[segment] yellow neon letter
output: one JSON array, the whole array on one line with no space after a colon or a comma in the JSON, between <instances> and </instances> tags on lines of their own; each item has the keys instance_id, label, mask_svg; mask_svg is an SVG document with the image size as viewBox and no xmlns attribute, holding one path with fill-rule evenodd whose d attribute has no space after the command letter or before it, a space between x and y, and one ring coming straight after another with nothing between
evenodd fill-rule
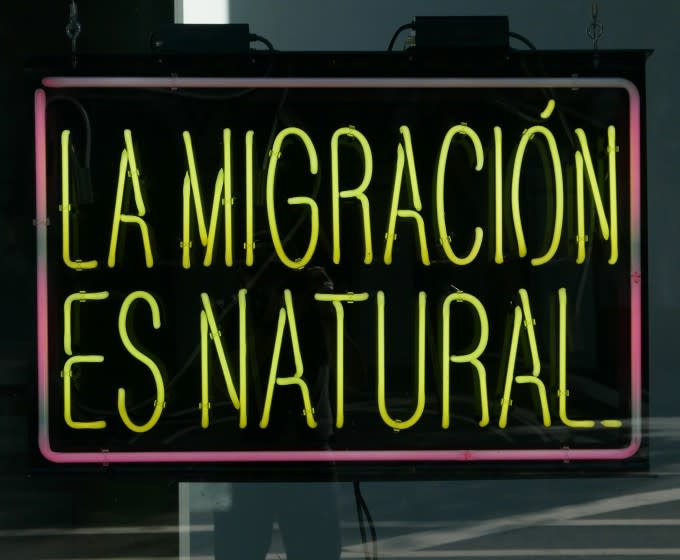
<instances>
[{"instance_id":1,"label":"yellow neon letter","mask_svg":"<svg viewBox=\"0 0 680 560\"><path fill-rule=\"evenodd\" d=\"M276 221L275 204L275 177L278 160L281 156L281 150L284 139L291 135L296 136L301 139L308 153L310 164L310 173L316 175L318 171L318 160L315 148L310 138L302 129L292 127L281 130L276 137L273 145L267 173L266 201L268 218L273 244L281 262L290 268L297 269L303 268L311 259L315 251L319 233L319 214L318 207L313 198L304 196L292 197L287 200L289 205L304 205L309 206L310 212L311 232L309 244L305 253L300 259L293 260L288 257L281 242Z\"/></svg>"},{"instance_id":2,"label":"yellow neon letter","mask_svg":"<svg viewBox=\"0 0 680 560\"><path fill-rule=\"evenodd\" d=\"M344 424L344 310L342 302L354 303L360 301L366 301L369 297L367 292L360 293L334 294L322 293L318 293L314 295L315 300L333 303L336 315L336 427L342 428Z\"/></svg>"},{"instance_id":3,"label":"yellow neon letter","mask_svg":"<svg viewBox=\"0 0 680 560\"><path fill-rule=\"evenodd\" d=\"M459 265L467 265L475 259L480 249L483 237L483 230L479 227L475 227L475 237L472 248L466 257L457 257L452 250L446 224L444 204L444 184L447 160L451 144L456 134L461 134L469 138L474 146L476 160L475 170L480 172L484 163L484 156L480 139L474 130L464 124L460 124L449 129L442 143L439 157L436 182L436 206L438 229L440 240L445 253L450 261Z\"/></svg>"},{"instance_id":4,"label":"yellow neon letter","mask_svg":"<svg viewBox=\"0 0 680 560\"><path fill-rule=\"evenodd\" d=\"M576 264L582 264L585 260L585 220L584 197L584 177L583 168L584 164L581 152L577 150L575 154L576 182L576 195L577 217L577 253Z\"/></svg>"},{"instance_id":5,"label":"yellow neon letter","mask_svg":"<svg viewBox=\"0 0 680 560\"><path fill-rule=\"evenodd\" d=\"M551 116L556 104L555 103L554 99L549 99L545 109L544 110L540 115L541 119L545 120L549 118Z\"/></svg>"},{"instance_id":6,"label":"yellow neon letter","mask_svg":"<svg viewBox=\"0 0 680 560\"><path fill-rule=\"evenodd\" d=\"M246 161L246 230L246 240L245 244L246 256L246 266L252 266L254 261L254 236L253 213L253 147L254 131L248 130L245 137Z\"/></svg>"},{"instance_id":7,"label":"yellow neon letter","mask_svg":"<svg viewBox=\"0 0 680 560\"><path fill-rule=\"evenodd\" d=\"M84 303L86 301L100 301L109 298L109 291L95 292L88 293L83 291L71 294L65 299L64 304L64 352L70 356L73 354L72 347L72 331L71 320L72 306L74 302Z\"/></svg>"},{"instance_id":8,"label":"yellow neon letter","mask_svg":"<svg viewBox=\"0 0 680 560\"><path fill-rule=\"evenodd\" d=\"M420 292L418 299L419 314L418 323L418 366L417 399L416 409L411 417L404 421L392 419L387 411L385 394L385 300L383 291L378 291L377 295L378 325L378 339L377 343L378 349L377 363L378 375L378 404L380 415L385 424L395 429L402 430L412 427L422 416L425 403L425 348L426 292Z\"/></svg>"},{"instance_id":9,"label":"yellow neon letter","mask_svg":"<svg viewBox=\"0 0 680 560\"><path fill-rule=\"evenodd\" d=\"M139 226L145 255L145 261L147 268L153 267L153 258L148 227L146 223L142 218L146 212L139 180L139 172L136 161L132 140L131 131L126 129L124 135L126 148L122 152L120 161L115 206L107 265L111 268L115 266L120 223L135 224ZM131 179L137 215L122 214L123 198L126 182L126 176L129 172Z\"/></svg>"},{"instance_id":10,"label":"yellow neon letter","mask_svg":"<svg viewBox=\"0 0 680 560\"><path fill-rule=\"evenodd\" d=\"M70 177L69 172L70 130L63 130L61 136L61 157L62 179L62 199L60 208L62 219L62 255L64 263L70 268L78 270L95 268L99 265L96 260L82 261L77 259L72 261L70 254Z\"/></svg>"},{"instance_id":11,"label":"yellow neon letter","mask_svg":"<svg viewBox=\"0 0 680 560\"><path fill-rule=\"evenodd\" d=\"M534 386L540 401L544 426L549 427L551 422L545 386L539 378L540 372L540 359L538 353L533 319L526 290L520 288L519 293L521 301L521 306L515 306L513 328L503 398L501 402L501 412L499 420L499 428L505 428L507 424L507 419L511 396L513 381L522 384L530 384ZM524 325L527 332L532 362L532 374L515 375L515 369L518 345L522 323L522 317L524 317Z\"/></svg>"},{"instance_id":12,"label":"yellow neon letter","mask_svg":"<svg viewBox=\"0 0 680 560\"><path fill-rule=\"evenodd\" d=\"M577 219L578 229L577 238L578 246L577 263L583 263L585 259L585 231L583 198L584 200L584 166L587 173L593 203L594 203L602 236L606 240L611 240L611 250L609 264L615 264L618 259L618 223L617 200L616 153L616 131L614 126L608 126L608 163L610 219L608 223L605 212L585 132L580 127L575 130L582 151L576 153L577 184Z\"/></svg>"},{"instance_id":13,"label":"yellow neon letter","mask_svg":"<svg viewBox=\"0 0 680 560\"><path fill-rule=\"evenodd\" d=\"M403 144L399 142L397 153L397 161L390 213L388 223L384 256L384 264L392 264L392 253L394 241L396 237L395 231L397 218L408 218L414 220L418 233L422 263L426 265L430 264L429 254L426 241L423 217L419 213L422 209L422 205L417 180L413 150L409 128L401 125L400 130L403 137ZM404 171L405 160L409 173L413 210L399 209L399 202Z\"/></svg>"},{"instance_id":14,"label":"yellow neon letter","mask_svg":"<svg viewBox=\"0 0 680 560\"><path fill-rule=\"evenodd\" d=\"M212 264L220 203L224 205L225 231L225 264L230 267L233 263L232 234L232 197L231 174L231 129L223 129L224 153L224 167L219 170L215 184L209 227L206 227L200 190L191 137L188 131L183 131L183 136L187 158L188 171L185 175L183 187L183 217L182 264L185 269L191 268L190 251L191 246L190 225L190 204L193 199L200 241L206 249L203 265L207 267Z\"/></svg>"},{"instance_id":15,"label":"yellow neon letter","mask_svg":"<svg viewBox=\"0 0 680 560\"><path fill-rule=\"evenodd\" d=\"M442 328L443 332L442 349L442 377L443 387L442 391L443 397L442 428L447 429L450 424L450 410L449 400L450 384L449 380L450 374L450 363L471 363L475 368L478 379L481 413L480 428L489 424L489 409L487 391L486 371L484 366L478 358L482 355L488 342L489 326L487 315L482 303L475 297L462 291L450 295L444 300L442 311ZM467 302L473 306L479 318L480 328L479 342L473 351L463 355L450 355L450 308L452 302Z\"/></svg>"},{"instance_id":16,"label":"yellow neon letter","mask_svg":"<svg viewBox=\"0 0 680 560\"><path fill-rule=\"evenodd\" d=\"M502 159L502 129L497 126L494 127L495 175L495 255L494 259L497 264L501 264L504 262L503 247L503 190Z\"/></svg>"},{"instance_id":17,"label":"yellow neon letter","mask_svg":"<svg viewBox=\"0 0 680 560\"><path fill-rule=\"evenodd\" d=\"M139 433L147 432L156 425L165 406L165 396L164 385L161 373L156 363L148 356L135 347L130 339L127 329L127 319L131 305L137 300L142 299L147 302L151 310L153 327L157 330L161 326L159 306L152 295L144 291L136 291L129 294L122 303L119 315L118 326L120 338L127 351L150 370L153 376L156 388L156 398L154 402L154 410L149 420L144 425L138 425L133 422L128 415L125 403L125 389L118 388L118 410L124 424L132 431Z\"/></svg>"},{"instance_id":18,"label":"yellow neon letter","mask_svg":"<svg viewBox=\"0 0 680 560\"><path fill-rule=\"evenodd\" d=\"M564 208L563 178L561 162L555 139L551 131L544 126L538 125L530 128L523 133L516 153L513 168L511 193L513 221L517 239L519 256L524 257L527 252L522 225L519 204L519 187L522 164L528 142L533 139L535 134L541 134L547 142L552 160L555 184L555 216L552 240L547 252L541 257L531 259L531 265L536 266L548 263L555 254L558 248L562 231Z\"/></svg>"},{"instance_id":19,"label":"yellow neon letter","mask_svg":"<svg viewBox=\"0 0 680 560\"><path fill-rule=\"evenodd\" d=\"M572 420L568 418L567 411L567 396L569 396L566 379L567 375L566 370L566 349L567 295L565 287L558 290L559 308L559 388L558 392L559 404L559 413L561 421L568 427L577 428L592 428L596 423L592 420Z\"/></svg>"},{"instance_id":20,"label":"yellow neon letter","mask_svg":"<svg viewBox=\"0 0 680 560\"><path fill-rule=\"evenodd\" d=\"M64 401L64 418L67 425L74 429L101 429L106 427L106 422L103 420L84 422L73 420L72 413L71 390L71 381L73 366L79 363L102 363L105 357L101 355L79 355L73 356L72 339L72 307L73 303L78 302L83 303L87 301L100 301L109 298L109 292L104 291L102 292L80 292L69 295L64 302L64 337L63 341L64 351L66 355L70 356L65 363L62 375L63 379Z\"/></svg>"},{"instance_id":21,"label":"yellow neon letter","mask_svg":"<svg viewBox=\"0 0 680 560\"><path fill-rule=\"evenodd\" d=\"M285 307L280 309L277 329L263 413L259 426L264 429L268 426L275 384L283 386L292 385L297 385L301 391L307 425L311 428L317 428L317 423L314 418L314 410L311 404L309 389L302 377L304 369L298 337L291 291L286 289L284 295ZM290 377L277 377L280 354L286 321L289 325L289 331L293 352L295 371Z\"/></svg>"},{"instance_id":22,"label":"yellow neon letter","mask_svg":"<svg viewBox=\"0 0 680 560\"><path fill-rule=\"evenodd\" d=\"M80 363L100 363L104 361L104 356L98 355L76 355L67 359L64 366L63 375L64 405L64 418L67 425L74 429L102 429L106 427L106 422L103 420L84 422L78 421L74 421L72 417L71 390L71 384L72 370L74 365Z\"/></svg>"},{"instance_id":23,"label":"yellow neon letter","mask_svg":"<svg viewBox=\"0 0 680 560\"><path fill-rule=\"evenodd\" d=\"M355 129L350 127L344 127L336 130L331 139L331 172L332 194L333 242L333 262L337 265L340 261L340 248L339 199L355 198L359 201L361 208L364 233L365 250L364 263L369 265L372 261L372 239L370 225L370 202L364 193L368 186L372 177L373 167L372 153L366 137ZM339 162L338 145L340 136L347 136L358 141L362 149L364 164L364 175L359 186L354 189L339 191Z\"/></svg>"},{"instance_id":24,"label":"yellow neon letter","mask_svg":"<svg viewBox=\"0 0 680 560\"><path fill-rule=\"evenodd\" d=\"M221 333L218 329L210 300L206 293L201 293L201 299L203 306L200 317L201 331L201 424L203 428L207 428L209 424L208 365L208 350L209 338L212 339L220 364L230 398L235 408L240 411L239 427L243 428L247 426L246 393L246 367L247 363L246 320L246 296L247 290L241 289L238 294L239 303L240 361L239 378L240 390L238 396L236 392L228 362L221 340Z\"/></svg>"},{"instance_id":25,"label":"yellow neon letter","mask_svg":"<svg viewBox=\"0 0 680 560\"><path fill-rule=\"evenodd\" d=\"M567 348L566 350L567 293L565 288L560 288L558 292L559 302L559 388L558 392L559 404L559 412L560 418L565 425L572 428L593 428L596 422L592 420L573 420L568 417L566 400L569 395L569 391L567 387L566 358ZM600 424L607 428L618 428L622 427L622 421L613 419L600 420Z\"/></svg>"},{"instance_id":26,"label":"yellow neon letter","mask_svg":"<svg viewBox=\"0 0 680 560\"><path fill-rule=\"evenodd\" d=\"M225 263L228 267L233 265L232 223L233 222L232 215L233 198L232 183L231 156L231 129L223 129L223 137L224 165L223 169L224 173L224 188L225 226ZM212 229L212 223L216 220L216 216L211 216L211 231ZM213 214L216 214L216 210L213 203Z\"/></svg>"}]
</instances>

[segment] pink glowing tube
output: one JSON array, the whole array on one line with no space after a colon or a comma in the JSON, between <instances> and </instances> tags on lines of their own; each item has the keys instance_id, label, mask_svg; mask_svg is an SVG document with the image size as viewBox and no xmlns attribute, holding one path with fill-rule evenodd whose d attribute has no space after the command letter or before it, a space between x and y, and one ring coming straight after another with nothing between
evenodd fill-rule
<instances>
[{"instance_id":1,"label":"pink glowing tube","mask_svg":"<svg viewBox=\"0 0 680 560\"><path fill-rule=\"evenodd\" d=\"M631 376L631 441L620 449L563 449L541 450L532 449L464 450L312 451L211 451L155 452L62 452L53 450L50 443L48 419L48 378L50 374L48 356L47 224L46 132L46 94L39 88L35 93L35 157L36 185L38 388L39 410L39 446L44 458L57 463L112 463L279 462L428 461L529 461L622 460L633 456L641 445L642 309L641 285L642 281L640 225L641 199L640 153L641 149L640 98L637 88L628 80L600 78L557 78L437 79L401 78L369 79L355 78L202 78L49 77L42 80L45 88L295 88L623 88L629 93L630 213L630 298L631 317L630 344Z\"/></svg>"}]
</instances>

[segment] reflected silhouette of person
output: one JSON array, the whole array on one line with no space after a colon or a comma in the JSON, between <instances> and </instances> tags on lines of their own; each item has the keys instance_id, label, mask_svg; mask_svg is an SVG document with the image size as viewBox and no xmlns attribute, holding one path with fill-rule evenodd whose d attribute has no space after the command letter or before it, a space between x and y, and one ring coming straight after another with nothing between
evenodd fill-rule
<instances>
[{"instance_id":1,"label":"reflected silhouette of person","mask_svg":"<svg viewBox=\"0 0 680 560\"><path fill-rule=\"evenodd\" d=\"M285 307L283 294L286 289L291 292L300 351L304 367L302 378L307 385L316 427L312 428L308 425L300 386L274 386L268 425L262 429L257 422L250 423L244 434L247 444L254 449L295 450L328 450L333 430L333 417L330 401L329 341L334 324L327 305L314 300L314 293L333 291L333 284L323 268L314 266L295 271L272 262L255 278L249 274L245 277L253 335L250 370L254 378L250 409L261 414L272 360L280 310ZM237 483L232 484L232 506L229 512L215 512L215 560L263 560L271 546L274 521L279 525L288 560L334 560L340 557L340 538L337 493L332 466L317 465L314 476L331 482ZM290 376L295 370L293 351L290 338L285 331L278 364L278 377Z\"/></svg>"}]
</instances>

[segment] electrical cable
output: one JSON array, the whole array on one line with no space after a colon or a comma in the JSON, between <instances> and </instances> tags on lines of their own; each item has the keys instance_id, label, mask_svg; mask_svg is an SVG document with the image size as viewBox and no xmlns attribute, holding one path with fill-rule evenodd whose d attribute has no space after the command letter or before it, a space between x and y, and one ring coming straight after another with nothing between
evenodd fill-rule
<instances>
[{"instance_id":1,"label":"electrical cable","mask_svg":"<svg viewBox=\"0 0 680 560\"><path fill-rule=\"evenodd\" d=\"M49 105L54 102L65 101L73 105L78 111L82 117L84 125L85 140L84 161L81 165L76 148L73 142L69 142L72 160L74 163L76 172L71 177L71 187L74 187L78 203L88 204L93 201L93 194L91 180L87 179L90 173L91 149L92 142L91 123L87 111L81 103L73 97L61 95L48 98L47 104Z\"/></svg>"},{"instance_id":2,"label":"electrical cable","mask_svg":"<svg viewBox=\"0 0 680 560\"><path fill-rule=\"evenodd\" d=\"M532 50L537 50L535 45L527 38L524 36L520 34L515 32L509 31L508 36L517 40L518 40L523 43Z\"/></svg>"},{"instance_id":3,"label":"electrical cable","mask_svg":"<svg viewBox=\"0 0 680 560\"><path fill-rule=\"evenodd\" d=\"M575 306L575 314L578 319L581 315L581 309L585 292L586 283L591 270L591 260L593 248L593 243L588 243L586 250L586 256L582 274L579 283ZM595 212L592 203L590 206L590 215L588 236L592 240L594 233L594 214Z\"/></svg>"},{"instance_id":4,"label":"electrical cable","mask_svg":"<svg viewBox=\"0 0 680 560\"><path fill-rule=\"evenodd\" d=\"M368 550L367 545L366 532L364 524L364 519L363 512L360 499L361 494L360 492L359 481L354 481L353 484L354 493L357 516L361 538L364 549L364 554L365 558L368 558Z\"/></svg>"},{"instance_id":5,"label":"electrical cable","mask_svg":"<svg viewBox=\"0 0 680 560\"><path fill-rule=\"evenodd\" d=\"M275 49L270 41L264 37L260 35L250 33L249 38L250 42L258 42L262 43L267 47L269 51L275 51Z\"/></svg>"},{"instance_id":6,"label":"electrical cable","mask_svg":"<svg viewBox=\"0 0 680 560\"><path fill-rule=\"evenodd\" d=\"M257 88L252 87L225 94L199 93L178 89L174 89L168 90L160 88L143 88L144 90L162 94L170 95L195 99L221 101L238 98L254 92ZM271 42L261 35L250 33L249 38L250 42L259 42L263 44L267 47L268 51L261 51L254 49L258 52L266 52L275 53L276 50ZM267 77L271 74L274 64L275 59L272 57L266 70L262 76Z\"/></svg>"},{"instance_id":7,"label":"electrical cable","mask_svg":"<svg viewBox=\"0 0 680 560\"><path fill-rule=\"evenodd\" d=\"M401 32L407 29L415 29L415 23L409 23L400 26L395 32L391 39L387 50L392 51L397 38ZM527 38L520 34L515 32L509 31L508 36L517 40L525 44L529 49L533 50L537 50L535 45Z\"/></svg>"},{"instance_id":8,"label":"electrical cable","mask_svg":"<svg viewBox=\"0 0 680 560\"><path fill-rule=\"evenodd\" d=\"M367 560L378 560L378 554L377 535L372 517L361 492L359 480L355 480L353 483L355 502L362 541L364 548L364 555ZM368 527L372 542L372 553L369 553L368 546L365 523L365 518L368 523Z\"/></svg>"},{"instance_id":9,"label":"electrical cable","mask_svg":"<svg viewBox=\"0 0 680 560\"><path fill-rule=\"evenodd\" d=\"M409 23L401 26L396 30L391 39L387 50L392 51L397 38L399 34L403 31L407 29L415 29L415 27L414 23Z\"/></svg>"},{"instance_id":10,"label":"electrical cable","mask_svg":"<svg viewBox=\"0 0 680 560\"><path fill-rule=\"evenodd\" d=\"M47 105L57 101L65 101L74 105L80 113L83 119L85 130L85 159L84 163L86 168L90 168L91 150L91 125L89 117L85 108L79 101L72 97L66 96L56 96L48 98Z\"/></svg>"}]
</instances>

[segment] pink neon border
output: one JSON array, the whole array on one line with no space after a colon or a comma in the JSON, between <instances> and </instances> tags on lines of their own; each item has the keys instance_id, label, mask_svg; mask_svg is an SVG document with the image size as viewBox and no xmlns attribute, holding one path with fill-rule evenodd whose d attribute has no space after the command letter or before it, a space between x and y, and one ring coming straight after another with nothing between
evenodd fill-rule
<instances>
[{"instance_id":1,"label":"pink neon border","mask_svg":"<svg viewBox=\"0 0 680 560\"><path fill-rule=\"evenodd\" d=\"M631 457L638 451L641 441L642 308L641 292L640 199L640 97L636 85L626 80L613 78L493 79L380 79L346 78L338 79L310 78L195 78L47 77L41 83L48 88L173 88L207 88L244 87L273 88L351 88L528 88L587 88L616 87L625 89L629 95L630 142L631 306L631 441L626 447L618 449L492 450L280 451L241 452L231 451L161 452L87 452L65 453L52 450L49 439L48 412L48 377L47 274L46 153L45 92L39 88L35 93L36 216L37 238L37 301L39 436L39 448L45 458L56 463L179 462L279 462L428 461L528 461L619 460Z\"/></svg>"}]
</instances>

